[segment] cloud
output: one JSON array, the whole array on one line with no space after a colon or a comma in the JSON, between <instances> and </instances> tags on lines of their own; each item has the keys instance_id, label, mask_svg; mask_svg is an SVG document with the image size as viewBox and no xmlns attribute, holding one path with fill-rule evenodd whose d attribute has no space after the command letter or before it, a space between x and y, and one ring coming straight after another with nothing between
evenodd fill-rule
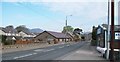
<instances>
[{"instance_id":1,"label":"cloud","mask_svg":"<svg viewBox=\"0 0 120 62\"><path fill-rule=\"evenodd\" d=\"M1 0L4 2L107 2L107 0ZM120 0L114 0L116 1L120 1Z\"/></svg>"},{"instance_id":2,"label":"cloud","mask_svg":"<svg viewBox=\"0 0 120 62\"><path fill-rule=\"evenodd\" d=\"M97 19L107 16L107 3L105 2L56 2L58 3L54 2L50 2L52 3L44 3L42 4L49 8L50 11L63 13L65 15L70 15L71 14L75 16L81 16L85 18L93 19Z\"/></svg>"}]
</instances>

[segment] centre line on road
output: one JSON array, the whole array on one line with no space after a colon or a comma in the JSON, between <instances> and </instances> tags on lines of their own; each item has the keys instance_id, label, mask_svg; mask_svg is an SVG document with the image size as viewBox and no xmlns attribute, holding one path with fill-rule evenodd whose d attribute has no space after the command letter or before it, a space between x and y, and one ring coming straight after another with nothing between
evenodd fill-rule
<instances>
[{"instance_id":1,"label":"centre line on road","mask_svg":"<svg viewBox=\"0 0 120 62\"><path fill-rule=\"evenodd\" d=\"M58 48L63 48L65 46L62 46Z\"/></svg>"},{"instance_id":2,"label":"centre line on road","mask_svg":"<svg viewBox=\"0 0 120 62\"><path fill-rule=\"evenodd\" d=\"M15 57L12 59L17 59L21 58L26 57L37 54L38 53L30 53L32 54L22 55L24 56Z\"/></svg>"},{"instance_id":3,"label":"centre line on road","mask_svg":"<svg viewBox=\"0 0 120 62\"><path fill-rule=\"evenodd\" d=\"M69 46L71 45L67 45L65 46Z\"/></svg>"},{"instance_id":4,"label":"centre line on road","mask_svg":"<svg viewBox=\"0 0 120 62\"><path fill-rule=\"evenodd\" d=\"M43 49L36 49L38 50L33 50L37 52L39 51L43 51Z\"/></svg>"},{"instance_id":5,"label":"centre line on road","mask_svg":"<svg viewBox=\"0 0 120 62\"><path fill-rule=\"evenodd\" d=\"M47 51L51 51L56 49L49 49L51 50L47 50Z\"/></svg>"}]
</instances>

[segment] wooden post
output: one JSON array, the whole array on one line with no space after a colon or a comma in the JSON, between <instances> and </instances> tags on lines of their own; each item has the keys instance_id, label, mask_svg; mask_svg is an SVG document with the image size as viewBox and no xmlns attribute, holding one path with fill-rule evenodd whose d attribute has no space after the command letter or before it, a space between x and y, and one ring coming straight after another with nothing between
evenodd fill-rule
<instances>
[{"instance_id":1,"label":"wooden post","mask_svg":"<svg viewBox=\"0 0 120 62\"><path fill-rule=\"evenodd\" d=\"M110 56L111 57L110 60L112 62L114 62L114 40L115 36L114 33L115 35L114 30L114 0L112 0L111 3L111 36L110 47L111 51Z\"/></svg>"}]
</instances>

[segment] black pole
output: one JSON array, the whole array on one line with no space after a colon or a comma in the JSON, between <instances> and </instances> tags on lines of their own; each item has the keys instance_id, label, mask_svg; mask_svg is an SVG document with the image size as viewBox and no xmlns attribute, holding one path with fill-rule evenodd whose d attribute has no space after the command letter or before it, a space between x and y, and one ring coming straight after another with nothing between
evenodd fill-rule
<instances>
[{"instance_id":1,"label":"black pole","mask_svg":"<svg viewBox=\"0 0 120 62\"><path fill-rule=\"evenodd\" d=\"M114 62L114 37L115 39L114 32L114 0L112 0L111 3L111 38L110 47L111 51L110 56L110 61L113 62Z\"/></svg>"}]
</instances>

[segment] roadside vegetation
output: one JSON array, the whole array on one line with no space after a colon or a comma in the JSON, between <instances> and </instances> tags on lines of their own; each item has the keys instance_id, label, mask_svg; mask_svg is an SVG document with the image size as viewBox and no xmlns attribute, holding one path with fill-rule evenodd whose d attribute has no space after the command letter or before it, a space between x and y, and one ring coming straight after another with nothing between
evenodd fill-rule
<instances>
[{"instance_id":1,"label":"roadside vegetation","mask_svg":"<svg viewBox=\"0 0 120 62\"><path fill-rule=\"evenodd\" d=\"M92 36L91 45L93 46L97 46L97 39L96 32L97 34L96 27L94 25L92 31Z\"/></svg>"}]
</instances>

